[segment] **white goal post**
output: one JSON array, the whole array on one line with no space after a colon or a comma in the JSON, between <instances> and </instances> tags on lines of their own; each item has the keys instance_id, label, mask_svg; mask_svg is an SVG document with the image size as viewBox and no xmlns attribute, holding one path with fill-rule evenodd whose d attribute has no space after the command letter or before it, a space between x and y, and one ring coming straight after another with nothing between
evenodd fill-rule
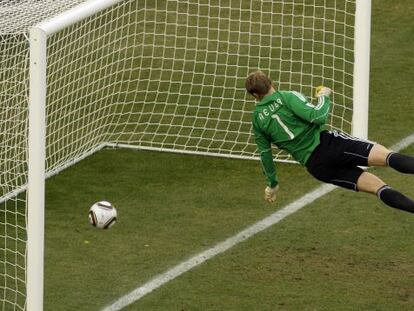
<instances>
[{"instance_id":1,"label":"white goal post","mask_svg":"<svg viewBox=\"0 0 414 311\"><path fill-rule=\"evenodd\" d=\"M354 63L353 101L352 135L365 139L369 138L368 137L369 90L370 57L370 51L371 17L371 1L358 0L357 2L355 20L355 32L354 55L355 53Z\"/></svg>"},{"instance_id":2,"label":"white goal post","mask_svg":"<svg viewBox=\"0 0 414 311\"><path fill-rule=\"evenodd\" d=\"M251 135L251 113L254 102L244 91L244 78L253 70L260 69L269 73L278 89L299 91L312 100L314 87L323 83L334 90L328 126L364 138L368 135L369 65L371 0L318 0L306 1L284 0L81 0L11 0L0 6L0 155L3 162L0 177L2 192L0 199L0 251L0 309L39 311L43 309L43 292L45 179L80 161L105 147L118 147L257 160L256 148ZM275 158L279 161L292 161L285 153L275 150Z\"/></svg>"},{"instance_id":3,"label":"white goal post","mask_svg":"<svg viewBox=\"0 0 414 311\"><path fill-rule=\"evenodd\" d=\"M27 276L26 283L27 311L43 310L44 248L45 183L46 175L45 165L46 161L46 103L47 81L47 37L75 23L107 8L115 4L121 0L99 0L86 2L68 11L45 23L36 25L29 30L30 55L29 104L28 159L27 215Z\"/></svg>"}]
</instances>

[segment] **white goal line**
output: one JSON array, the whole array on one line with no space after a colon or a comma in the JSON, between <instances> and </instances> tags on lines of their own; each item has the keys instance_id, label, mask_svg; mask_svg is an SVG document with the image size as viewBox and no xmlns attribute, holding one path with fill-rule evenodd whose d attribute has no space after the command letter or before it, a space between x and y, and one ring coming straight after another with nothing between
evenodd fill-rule
<instances>
[{"instance_id":1,"label":"white goal line","mask_svg":"<svg viewBox=\"0 0 414 311\"><path fill-rule=\"evenodd\" d=\"M329 184L324 184L260 221L252 225L233 236L202 252L158 275L146 283L120 298L110 305L106 306L102 311L117 311L133 303L170 281L176 278L195 267L216 256L230 249L234 246L265 230L284 219L286 217L296 212L305 206L311 203L334 190L336 186ZM390 149L399 152L414 143L414 132L397 143L390 147Z\"/></svg>"}]
</instances>

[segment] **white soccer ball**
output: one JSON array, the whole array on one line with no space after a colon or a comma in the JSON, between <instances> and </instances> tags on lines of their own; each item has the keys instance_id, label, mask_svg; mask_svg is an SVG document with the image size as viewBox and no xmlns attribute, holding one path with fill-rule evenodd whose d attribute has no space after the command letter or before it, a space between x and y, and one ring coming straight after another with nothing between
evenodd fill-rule
<instances>
[{"instance_id":1,"label":"white soccer ball","mask_svg":"<svg viewBox=\"0 0 414 311\"><path fill-rule=\"evenodd\" d=\"M114 225L117 219L117 211L115 207L109 202L105 201L100 201L95 203L90 207L89 214L89 222L94 226L101 229L107 229Z\"/></svg>"}]
</instances>

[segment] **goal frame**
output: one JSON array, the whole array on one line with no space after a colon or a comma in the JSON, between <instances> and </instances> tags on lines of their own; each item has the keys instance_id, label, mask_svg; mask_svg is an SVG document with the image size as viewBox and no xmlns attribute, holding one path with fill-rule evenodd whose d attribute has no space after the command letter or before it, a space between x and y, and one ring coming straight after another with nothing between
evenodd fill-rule
<instances>
[{"instance_id":1,"label":"goal frame","mask_svg":"<svg viewBox=\"0 0 414 311\"><path fill-rule=\"evenodd\" d=\"M353 104L352 127L352 135L364 139L368 139L368 127L369 105L369 85L370 63L370 45L371 23L371 0L356 0L355 26L354 43L354 68L353 91Z\"/></svg>"},{"instance_id":2,"label":"goal frame","mask_svg":"<svg viewBox=\"0 0 414 311\"><path fill-rule=\"evenodd\" d=\"M47 37L57 32L120 2L122 0L89 0L47 21L38 24L29 30L29 53L30 57L29 74L29 108L28 153L27 220L27 264L26 287L27 311L43 310L44 284L44 241L45 185L46 174L45 170L46 152L46 97L47 83L46 79L47 57Z\"/></svg>"},{"instance_id":3,"label":"goal frame","mask_svg":"<svg viewBox=\"0 0 414 311\"><path fill-rule=\"evenodd\" d=\"M45 203L45 179L54 173L47 175L45 171L46 151L46 100L47 84L46 79L47 57L47 37L84 19L102 11L122 1L123 0L89 0L47 21L42 22L31 28L29 32L30 54L29 77L29 113L28 148L27 221L27 242L26 305L28 311L36 311L43 310L44 267L44 225ZM352 134L365 139L368 137L369 69L370 47L370 28L371 0L356 0L355 30L354 39L354 66ZM88 155L104 147L105 145L96 149ZM129 147L126 145L117 145L117 147ZM76 162L72 162L68 166Z\"/></svg>"}]
</instances>

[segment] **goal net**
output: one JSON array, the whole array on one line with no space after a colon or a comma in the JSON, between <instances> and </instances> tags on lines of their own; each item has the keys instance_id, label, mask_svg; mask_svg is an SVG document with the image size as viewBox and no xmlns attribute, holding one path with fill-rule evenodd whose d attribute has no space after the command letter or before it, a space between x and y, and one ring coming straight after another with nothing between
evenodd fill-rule
<instances>
[{"instance_id":1,"label":"goal net","mask_svg":"<svg viewBox=\"0 0 414 311\"><path fill-rule=\"evenodd\" d=\"M29 28L36 26L47 33L46 102L46 175L50 176L105 147L122 147L250 159L258 159L251 133L251 112L255 104L244 90L244 78L253 70L260 69L270 74L277 89L299 91L311 100L314 87L323 84L334 89L329 126L350 133L352 129L354 70L354 47L356 0L312 0L306 1L276 0L159 0L89 1L85 3L112 2L107 8L89 13L80 19L78 13L87 10L83 0L0 0L0 178L2 189L0 216L0 302L3 311L8 307L20 310L26 309L26 282L27 217L26 188L28 172L28 120L30 87L29 70ZM285 153L275 150L276 160L291 160ZM66 13L75 6L76 13Z\"/></svg>"},{"instance_id":2,"label":"goal net","mask_svg":"<svg viewBox=\"0 0 414 311\"><path fill-rule=\"evenodd\" d=\"M245 97L244 80L248 73L257 68L268 71L278 88L300 91L311 98L314 86L325 84L335 89L330 120L330 126L350 132L352 111L353 31L355 4L351 1L312 1L309 5L293 1L126 1L100 14L85 20L50 37L48 44L48 95L47 99L49 124L48 145L55 152L49 152L49 168L53 169L104 143L122 144L147 149L181 152L192 152L249 158L256 156L256 148L251 137L251 111L254 104L251 98ZM286 154L280 153L277 159L287 159Z\"/></svg>"}]
</instances>

